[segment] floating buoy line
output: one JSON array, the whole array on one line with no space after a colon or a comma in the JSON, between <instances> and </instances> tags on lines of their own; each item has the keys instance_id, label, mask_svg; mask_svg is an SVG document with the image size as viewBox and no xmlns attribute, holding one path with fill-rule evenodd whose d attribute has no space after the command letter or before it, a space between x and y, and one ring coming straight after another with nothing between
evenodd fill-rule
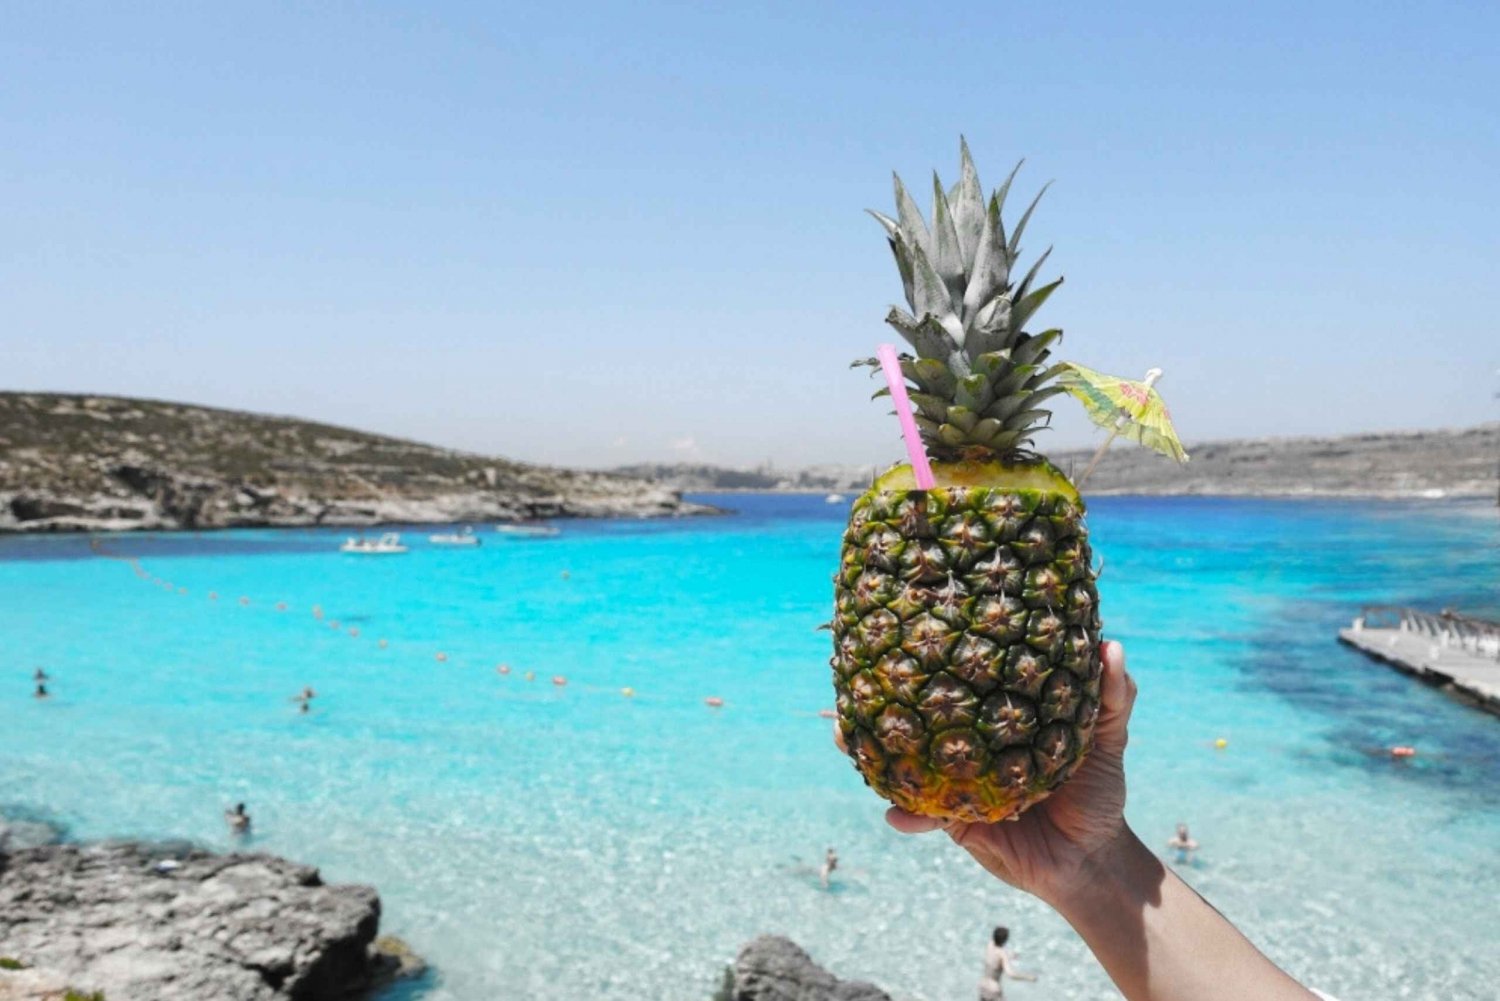
<instances>
[{"instance_id":1,"label":"floating buoy line","mask_svg":"<svg viewBox=\"0 0 1500 1001\"><path fill-rule=\"evenodd\" d=\"M191 593L187 587L178 586L152 574L143 566L139 558L122 556L109 552L98 537L90 538L90 548L97 556L127 564L137 578L168 593L186 597ZM619 698L631 700L637 696L636 688L628 686L614 689L585 685L570 685L568 677L559 674L551 676L553 688L560 690L566 688L589 694L611 692ZM344 632L350 639L359 640L362 634L358 626L349 626L345 631L337 619L327 619L322 604L313 604L310 609L312 618L335 632ZM1405 760L1417 757L1417 748L1410 745L1395 745L1374 750L1376 754L1388 755L1392 760ZM727 708L727 701L721 696L711 695L702 699L702 705L716 712ZM836 711L823 707L814 713L803 710L794 714L827 720L837 718ZM1208 743L1217 751L1227 750L1230 740L1220 735ZM512 676L512 665L499 662L494 668L496 676L507 677ZM438 650L430 654L437 663L448 663L450 659L446 651ZM249 609L253 607L252 596L242 595L237 598L239 607ZM391 649L391 641L386 637L380 637L374 641L380 650ZM273 606L277 613L285 613L291 609L286 601L276 601ZM520 677L526 682L536 682L536 671L526 670ZM207 601L219 601L219 591L206 591Z\"/></svg>"},{"instance_id":2,"label":"floating buoy line","mask_svg":"<svg viewBox=\"0 0 1500 1001\"><path fill-rule=\"evenodd\" d=\"M99 538L90 538L90 549L99 557L124 563L129 566L136 577L161 590L181 596L187 596L191 593L187 587L175 585L150 573L143 565L138 557L121 556L110 552ZM343 627L339 620L326 617L323 604L313 604L310 609L312 618L333 632L346 632L351 639L359 639L362 631L356 626ZM719 696L708 696L702 700L705 706L717 710L726 707L726 700ZM554 689L569 688L568 676L558 674L550 677ZM255 603L250 595L239 595L236 602L240 608L251 609ZM623 699L634 699L637 693L634 687L627 686L615 690ZM497 675L507 678L513 672L510 664L500 663L494 668ZM279 600L270 606L278 613L286 613L291 609L287 601ZM449 663L450 657L446 651L438 650L431 655L437 663ZM376 642L379 649L386 650L392 645L387 637L380 637ZM525 682L534 682L537 676L535 671L527 670L521 676ZM572 686L584 692L602 692L606 690L592 686ZM206 598L213 603L219 600L219 591L206 591ZM818 711L820 717L831 718L836 715L830 708ZM566 570L561 574L566 580L570 575Z\"/></svg>"}]
</instances>

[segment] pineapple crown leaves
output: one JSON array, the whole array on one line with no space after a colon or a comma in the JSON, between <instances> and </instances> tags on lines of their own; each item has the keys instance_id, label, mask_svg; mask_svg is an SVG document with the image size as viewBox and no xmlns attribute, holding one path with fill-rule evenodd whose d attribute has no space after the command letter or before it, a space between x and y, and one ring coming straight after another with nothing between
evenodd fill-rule
<instances>
[{"instance_id":1,"label":"pineapple crown leaves","mask_svg":"<svg viewBox=\"0 0 1500 1001\"><path fill-rule=\"evenodd\" d=\"M947 191L935 173L930 226L898 175L894 177L896 218L869 211L885 230L902 282L909 311L893 305L885 319L916 351L900 360L903 373L914 387L915 418L929 452L936 458L1015 451L1030 443L1029 432L1045 425L1051 414L1039 406L1062 389L1046 385L1063 370L1044 364L1061 330L1032 335L1023 327L1062 282L1061 278L1037 287L1035 281L1051 250L1042 253L1018 282L1012 281L1020 253L1020 241L1046 186L1035 197L1008 234L1001 213L1020 163L986 201L966 140L962 139L959 181Z\"/></svg>"}]
</instances>

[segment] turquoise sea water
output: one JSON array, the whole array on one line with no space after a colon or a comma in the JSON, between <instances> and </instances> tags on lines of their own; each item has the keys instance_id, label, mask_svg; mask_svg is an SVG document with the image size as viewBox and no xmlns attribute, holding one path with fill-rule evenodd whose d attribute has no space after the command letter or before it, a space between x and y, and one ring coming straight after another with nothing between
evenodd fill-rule
<instances>
[{"instance_id":1,"label":"turquoise sea water","mask_svg":"<svg viewBox=\"0 0 1500 1001\"><path fill-rule=\"evenodd\" d=\"M186 837L229 848L220 811L244 799L255 818L254 846L320 865L329 880L373 882L385 898L384 926L433 961L435 975L402 995L427 999L564 998L707 999L738 945L763 930L790 934L840 974L870 978L904 998L971 998L987 929L1002 921L1039 984L1011 987L1015 998L1112 998L1113 991L1066 926L1042 906L986 877L943 837L903 838L884 827L881 805L830 743L826 620L843 510L812 497L719 497L736 516L663 523L567 523L558 539L517 542L487 531L477 552L429 547L426 529L407 531L407 557L340 556L337 532L265 531L113 538L107 545L174 589L137 579L127 563L95 557L82 537L0 539L0 810L54 817L75 837ZM1141 688L1129 760L1131 822L1156 845L1184 818L1205 848L1186 877L1290 971L1344 998L1493 998L1500 972L1500 723L1339 647L1332 637L1362 602L1405 602L1500 614L1500 530L1494 510L1475 505L1099 498L1091 509L1107 635L1124 641ZM812 867L831 844L845 864L833 892L820 891ZM52 673L53 700L29 697L34 665ZM301 717L288 698L307 684L319 691L313 713ZM1396 742L1417 745L1419 757L1400 763L1375 751Z\"/></svg>"}]
</instances>

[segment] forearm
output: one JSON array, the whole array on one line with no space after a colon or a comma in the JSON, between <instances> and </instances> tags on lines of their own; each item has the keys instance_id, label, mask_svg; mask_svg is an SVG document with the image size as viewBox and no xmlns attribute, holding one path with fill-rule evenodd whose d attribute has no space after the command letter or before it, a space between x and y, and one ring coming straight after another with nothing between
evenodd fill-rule
<instances>
[{"instance_id":1,"label":"forearm","mask_svg":"<svg viewBox=\"0 0 1500 1001\"><path fill-rule=\"evenodd\" d=\"M1315 997L1261 954L1234 926L1170 871L1126 828L1111 846L1090 862L1086 878L1048 899L1080 934L1128 1001L1315 1001Z\"/></svg>"}]
</instances>

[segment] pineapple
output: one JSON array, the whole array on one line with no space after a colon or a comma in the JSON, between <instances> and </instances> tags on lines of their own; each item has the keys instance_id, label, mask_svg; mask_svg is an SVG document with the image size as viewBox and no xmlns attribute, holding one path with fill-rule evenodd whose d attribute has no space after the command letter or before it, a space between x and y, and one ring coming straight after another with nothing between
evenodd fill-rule
<instances>
[{"instance_id":1,"label":"pineapple","mask_svg":"<svg viewBox=\"0 0 1500 1001\"><path fill-rule=\"evenodd\" d=\"M1101 619L1082 499L1067 475L1026 447L1051 416L1041 405L1058 392L1059 367L1045 364L1062 331L1026 332L1023 328L1062 281L1032 287L1046 253L1017 281L1014 276L1022 233L1038 201L1034 200L1008 235L1000 215L1012 176L986 200L966 144L962 143L960 181L947 192L936 178L930 227L897 176L897 219L871 212L887 232L911 312L893 307L886 318L916 353L900 360L937 486L919 491L910 465L887 471L853 505L835 581L834 668L838 725L850 756L871 788L906 811L940 818L992 822L1013 817L1049 795L1077 769L1091 749L1099 707Z\"/></svg>"}]
</instances>

